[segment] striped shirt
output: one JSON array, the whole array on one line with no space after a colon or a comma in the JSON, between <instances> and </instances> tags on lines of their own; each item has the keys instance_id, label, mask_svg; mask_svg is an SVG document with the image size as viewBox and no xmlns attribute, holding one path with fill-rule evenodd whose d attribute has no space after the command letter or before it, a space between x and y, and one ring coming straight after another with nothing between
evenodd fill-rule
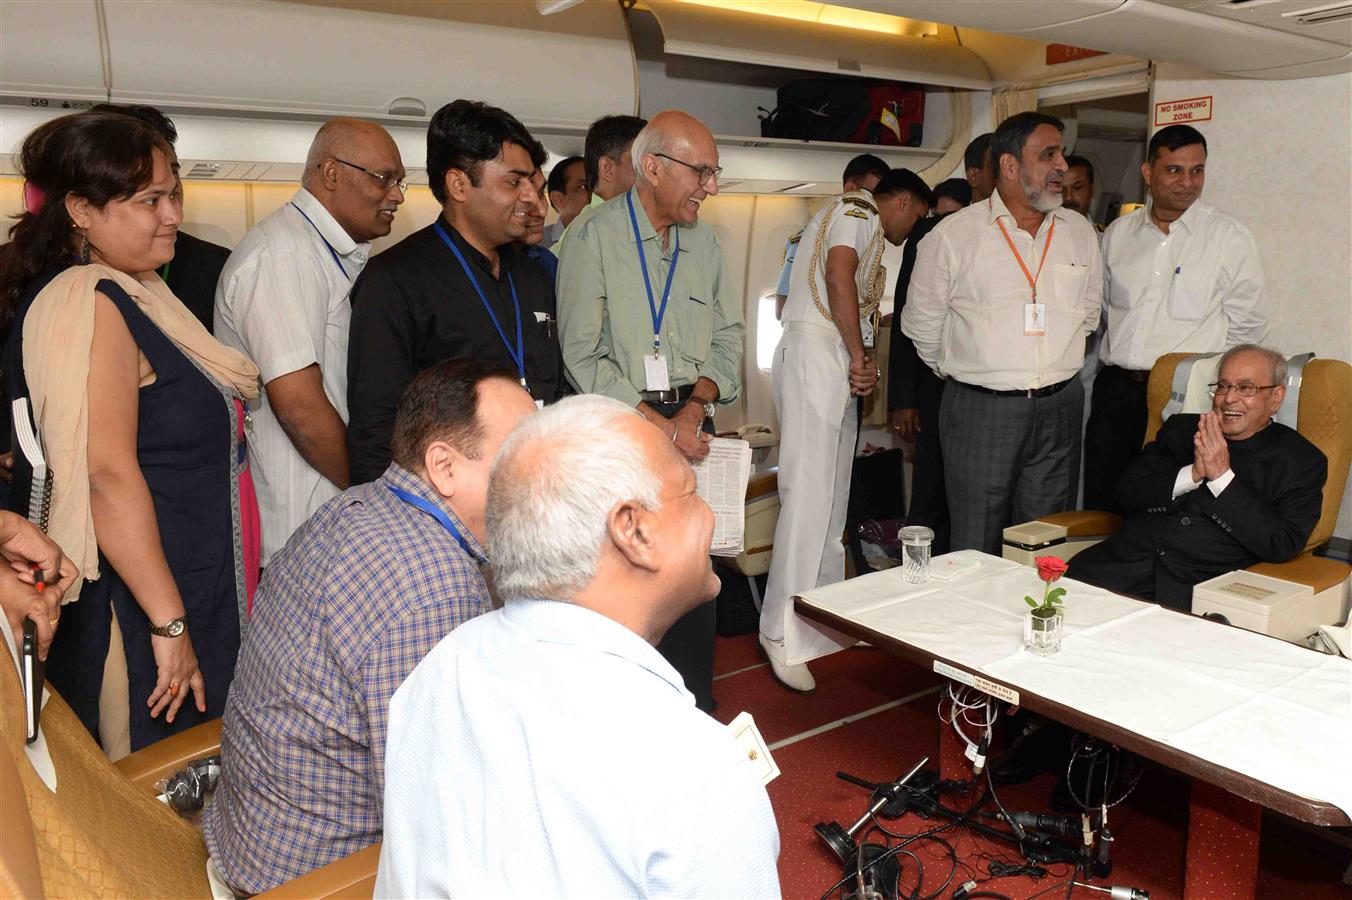
<instances>
[{"instance_id":1,"label":"striped shirt","mask_svg":"<svg viewBox=\"0 0 1352 900\"><path fill-rule=\"evenodd\" d=\"M233 888L250 894L264 891L381 840L388 701L412 669L453 628L492 607L480 569L484 549L429 484L393 463L377 481L350 489L326 504L294 534L265 570L225 711L222 738L223 777L204 818L204 832L209 852ZM396 497L393 486L443 508L472 551L473 559L433 517Z\"/></svg>"}]
</instances>

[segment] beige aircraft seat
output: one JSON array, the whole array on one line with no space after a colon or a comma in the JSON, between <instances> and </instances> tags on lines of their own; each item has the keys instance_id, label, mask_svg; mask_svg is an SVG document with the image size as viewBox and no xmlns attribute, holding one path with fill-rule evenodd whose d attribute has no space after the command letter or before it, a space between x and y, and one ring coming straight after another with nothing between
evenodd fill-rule
<instances>
[{"instance_id":1,"label":"beige aircraft seat","mask_svg":"<svg viewBox=\"0 0 1352 900\"><path fill-rule=\"evenodd\" d=\"M4 834L0 846L0 898L135 897L211 898L206 871L207 854L200 831L155 798L153 783L183 768L189 760L219 752L220 721L206 723L111 764L61 696L51 689L41 715L41 729L56 775L56 791L49 790L25 752L22 688L11 656L0 646L0 815ZM260 896L265 897L370 898L380 847L375 845Z\"/></svg>"},{"instance_id":2,"label":"beige aircraft seat","mask_svg":"<svg viewBox=\"0 0 1352 900\"><path fill-rule=\"evenodd\" d=\"M1308 603L1319 610L1321 623L1335 624L1347 616L1352 567L1338 561L1313 555L1313 550L1329 540L1335 528L1352 460L1352 366L1340 360L1307 359L1299 375L1298 385L1292 385L1277 419L1294 420L1296 430L1321 450L1328 458L1328 477L1324 488L1321 515L1301 554L1286 563L1258 563L1246 571L1310 588ZM1118 530L1122 518L1102 511L1068 511L1005 529L1003 557L1031 565L1034 556L1051 555L1066 559ZM1174 411L1190 412L1211 407L1196 392L1213 378L1219 356L1176 353L1161 357L1152 369L1147 388L1148 418L1145 443L1152 442L1167 415ZM1175 376L1183 361L1195 362L1187 380L1187 397L1180 396Z\"/></svg>"},{"instance_id":3,"label":"beige aircraft seat","mask_svg":"<svg viewBox=\"0 0 1352 900\"><path fill-rule=\"evenodd\" d=\"M762 600L755 577L768 573L780 507L777 486L777 466L761 474L753 475L748 483L745 502L745 525L743 550L730 560L732 567L747 578L755 608L759 612L762 605Z\"/></svg>"}]
</instances>

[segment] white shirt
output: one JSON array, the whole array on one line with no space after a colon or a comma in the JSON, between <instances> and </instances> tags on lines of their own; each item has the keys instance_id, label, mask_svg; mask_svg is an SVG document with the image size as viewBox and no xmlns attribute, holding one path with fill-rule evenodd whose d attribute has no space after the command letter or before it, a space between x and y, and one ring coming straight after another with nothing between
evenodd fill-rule
<instances>
[{"instance_id":1,"label":"white shirt","mask_svg":"<svg viewBox=\"0 0 1352 900\"><path fill-rule=\"evenodd\" d=\"M609 618L566 602L518 600L456 628L415 668L391 699L385 772L384 833L375 897L640 897L778 897L778 831L765 788L728 729L696 708L678 673L643 639Z\"/></svg>"},{"instance_id":2,"label":"white shirt","mask_svg":"<svg viewBox=\"0 0 1352 900\"><path fill-rule=\"evenodd\" d=\"M1196 200L1165 234L1150 219L1148 205L1116 220L1108 227L1103 240L1107 325L1102 354L1105 363L1129 369L1150 370L1159 357L1170 352L1217 352L1242 343L1261 343L1267 334L1270 304L1257 246L1248 228L1230 216Z\"/></svg>"},{"instance_id":3,"label":"white shirt","mask_svg":"<svg viewBox=\"0 0 1352 900\"><path fill-rule=\"evenodd\" d=\"M900 327L913 340L919 357L941 376L994 390L1020 390L1050 386L1075 376L1082 367L1086 337L1098 327L1102 297L1102 264L1097 233L1084 216L1060 207L1045 215L1035 238L1019 228L997 192L985 203L978 203L948 215L920 243ZM1037 302L1045 305L1045 336L1025 336L1025 306L1033 300L1029 282L996 223L1000 220L1031 274L1037 276ZM1049 236L1052 242L1041 272L1037 274Z\"/></svg>"},{"instance_id":4,"label":"white shirt","mask_svg":"<svg viewBox=\"0 0 1352 900\"><path fill-rule=\"evenodd\" d=\"M858 257L855 280L860 299L864 298L871 265L879 254L870 252L880 225L879 217L873 209L836 197L822 207L809 221L802 232L796 248L791 245L784 264L790 276L781 322L811 322L835 328L833 321L819 310L812 295L812 281L816 284L817 297L828 312L830 308L825 278L827 256L831 248L841 246L852 248ZM831 220L822 249L815 261L817 265L811 265L820 229L829 213ZM861 333L866 342L872 333L872 325L866 317L860 320ZM805 259L798 265L796 258L800 253Z\"/></svg>"},{"instance_id":5,"label":"white shirt","mask_svg":"<svg viewBox=\"0 0 1352 900\"><path fill-rule=\"evenodd\" d=\"M345 423L347 419L347 350L351 308L347 293L367 261L370 245L356 243L308 190L300 189L289 203L262 220L244 236L224 267L216 292L214 331L220 342L243 351L259 366L262 384L317 363L321 369L324 392ZM307 463L293 445L269 405L265 390L250 405L252 428L247 438L250 464L260 509L263 565L282 547L291 534L328 500L341 490Z\"/></svg>"}]
</instances>

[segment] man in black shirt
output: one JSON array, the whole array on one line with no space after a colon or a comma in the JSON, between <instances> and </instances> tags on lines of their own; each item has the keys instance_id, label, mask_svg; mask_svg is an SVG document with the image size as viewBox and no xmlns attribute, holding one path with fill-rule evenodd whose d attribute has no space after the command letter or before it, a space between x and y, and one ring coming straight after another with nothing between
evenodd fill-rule
<instances>
[{"instance_id":1,"label":"man in black shirt","mask_svg":"<svg viewBox=\"0 0 1352 900\"><path fill-rule=\"evenodd\" d=\"M389 443L396 405L406 385L418 372L444 359L462 357L505 366L516 373L537 402L551 402L561 395L564 383L557 335L554 286L542 268L510 244L525 234L528 216L539 200L531 180L538 144L519 121L505 111L476 101L458 100L438 110L429 126L427 159L430 188L444 208L438 220L370 260L353 287L348 367L348 446L351 484L375 480L389 464Z\"/></svg>"}]
</instances>

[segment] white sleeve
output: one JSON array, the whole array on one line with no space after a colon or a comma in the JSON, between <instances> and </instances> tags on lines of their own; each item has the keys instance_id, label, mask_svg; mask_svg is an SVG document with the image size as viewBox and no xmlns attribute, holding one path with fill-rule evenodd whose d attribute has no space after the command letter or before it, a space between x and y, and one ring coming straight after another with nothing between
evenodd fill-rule
<instances>
[{"instance_id":1,"label":"white sleeve","mask_svg":"<svg viewBox=\"0 0 1352 900\"><path fill-rule=\"evenodd\" d=\"M846 203L834 216L827 233L826 246L827 250L839 246L845 246L853 248L861 261L879 223L877 215L866 213L862 208Z\"/></svg>"},{"instance_id":2,"label":"white sleeve","mask_svg":"<svg viewBox=\"0 0 1352 900\"><path fill-rule=\"evenodd\" d=\"M1195 482L1192 477L1192 464L1187 464L1180 469L1176 478L1171 498L1175 499L1196 489L1201 486L1201 482Z\"/></svg>"},{"instance_id":3,"label":"white sleeve","mask_svg":"<svg viewBox=\"0 0 1352 900\"><path fill-rule=\"evenodd\" d=\"M953 277L950 273L947 238L936 228L918 244L915 262L900 325L901 331L913 341L918 357L939 375L938 365L945 323L950 311Z\"/></svg>"},{"instance_id":4,"label":"white sleeve","mask_svg":"<svg viewBox=\"0 0 1352 900\"><path fill-rule=\"evenodd\" d=\"M1227 245L1222 257L1222 268L1226 281L1223 286L1222 308L1227 319L1226 346L1234 346L1244 343L1262 344L1268 334L1270 315L1268 292L1256 242L1247 230L1241 230Z\"/></svg>"},{"instance_id":5,"label":"white sleeve","mask_svg":"<svg viewBox=\"0 0 1352 900\"><path fill-rule=\"evenodd\" d=\"M1227 469L1225 473L1215 479L1212 479L1207 482L1207 487L1215 497L1219 497L1234 479L1235 475L1232 469Z\"/></svg>"},{"instance_id":6,"label":"white sleeve","mask_svg":"<svg viewBox=\"0 0 1352 900\"><path fill-rule=\"evenodd\" d=\"M266 253L236 271L226 298L235 329L244 345L247 354L258 366L263 384L316 363L323 347L331 297L328 281L316 268L314 259L295 253Z\"/></svg>"}]
</instances>

